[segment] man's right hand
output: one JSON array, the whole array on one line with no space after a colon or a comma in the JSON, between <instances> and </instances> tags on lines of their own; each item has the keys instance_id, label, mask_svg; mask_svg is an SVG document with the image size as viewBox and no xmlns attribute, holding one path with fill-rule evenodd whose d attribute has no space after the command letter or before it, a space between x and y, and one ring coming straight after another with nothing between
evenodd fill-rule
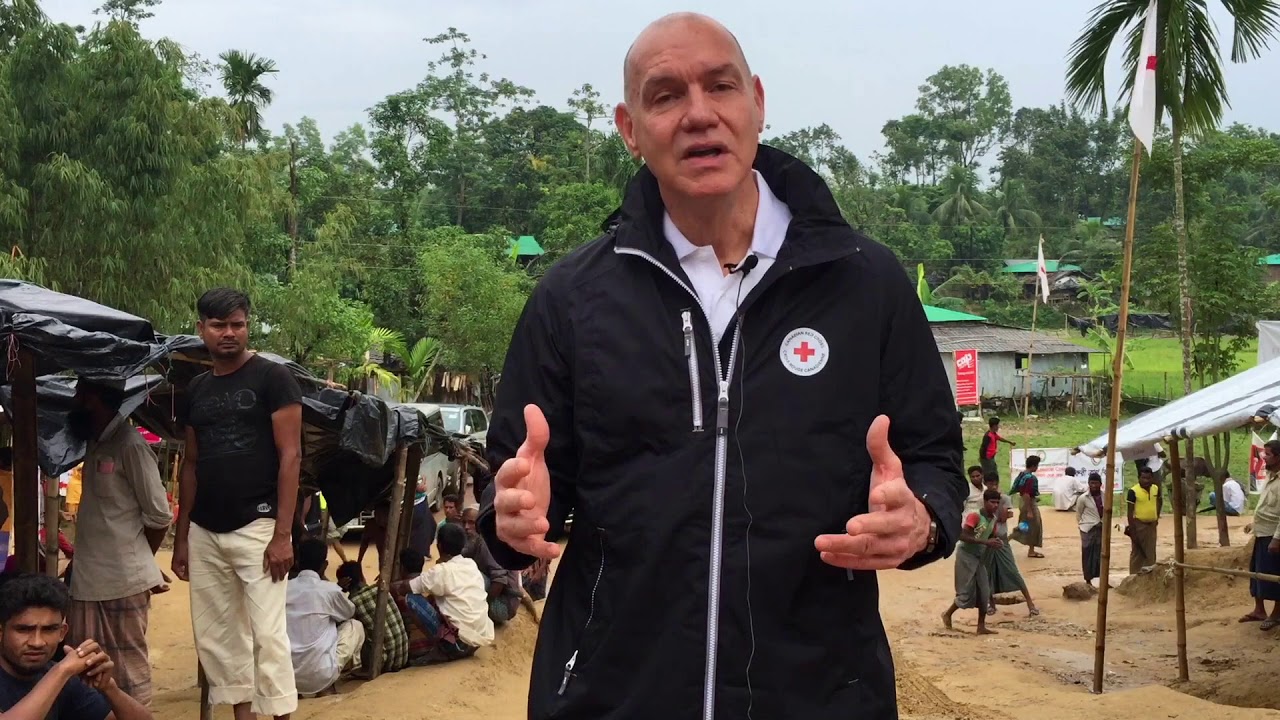
<instances>
[{"instance_id":1,"label":"man's right hand","mask_svg":"<svg viewBox=\"0 0 1280 720\"><path fill-rule=\"evenodd\" d=\"M180 580L187 582L189 581L189 563L188 548L186 542L179 542L174 545L172 557L171 568L175 576Z\"/></svg>"},{"instance_id":2,"label":"man's right hand","mask_svg":"<svg viewBox=\"0 0 1280 720\"><path fill-rule=\"evenodd\" d=\"M504 462L495 477L496 489L494 500L496 534L500 540L518 552L535 557L549 559L560 555L560 546L544 539L550 528L547 516L551 496L550 479L544 453L549 441L550 430L542 411L535 405L525 406L526 440L517 451L516 456Z\"/></svg>"},{"instance_id":3,"label":"man's right hand","mask_svg":"<svg viewBox=\"0 0 1280 720\"><path fill-rule=\"evenodd\" d=\"M95 640L89 639L84 641L76 648L64 645L64 658L58 663L57 668L65 673L67 677L87 675L96 676L103 672L102 668L106 668L106 672L110 672L114 664Z\"/></svg>"}]
</instances>

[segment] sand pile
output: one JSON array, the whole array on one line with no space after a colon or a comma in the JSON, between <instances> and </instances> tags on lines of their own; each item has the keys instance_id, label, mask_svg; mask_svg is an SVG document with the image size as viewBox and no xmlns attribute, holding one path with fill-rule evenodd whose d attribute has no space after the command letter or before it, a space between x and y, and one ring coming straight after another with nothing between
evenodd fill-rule
<instances>
[{"instance_id":1,"label":"sand pile","mask_svg":"<svg viewBox=\"0 0 1280 720\"><path fill-rule=\"evenodd\" d=\"M1220 604L1221 598L1243 594L1247 596L1248 579L1190 570L1184 572L1187 607L1212 607ZM1127 577L1118 588L1119 593L1143 605L1172 602L1174 598L1174 567L1165 560L1146 573ZM1247 570L1251 551L1251 544L1241 546L1201 548L1186 551L1186 563L1190 564L1239 570Z\"/></svg>"}]
</instances>

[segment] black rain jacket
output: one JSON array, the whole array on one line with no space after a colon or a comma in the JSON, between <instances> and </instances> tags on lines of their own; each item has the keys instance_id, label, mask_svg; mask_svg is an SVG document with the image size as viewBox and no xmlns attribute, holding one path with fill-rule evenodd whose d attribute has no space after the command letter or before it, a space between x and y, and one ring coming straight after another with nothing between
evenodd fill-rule
<instances>
[{"instance_id":1,"label":"black rain jacket","mask_svg":"<svg viewBox=\"0 0 1280 720\"><path fill-rule=\"evenodd\" d=\"M889 720L897 718L893 661L879 614L880 597L875 572L850 572L824 564L813 546L818 534L842 532L850 517L868 511L870 464L864 436L878 413L892 418L890 442L904 464L905 478L939 523L936 549L903 565L912 568L951 554L968 485L961 475L962 441L952 393L922 308L903 268L888 249L849 228L822 179L802 162L761 145L754 166L794 215L778 258L740 305L740 315L713 349L710 327L662 229L663 207L656 180L647 167L639 170L607 232L550 267L529 300L512 338L488 435L488 457L495 468L514 455L524 438L523 407L531 402L542 408L552 430L546 457L552 480L551 527L559 529L572 511L571 532L544 611L531 674L529 717L533 720L675 720L701 718L709 701L717 718L782 718ZM816 330L828 347L820 372L797 375L782 360L788 335L799 329ZM479 524L497 561L513 570L532 561L499 541L495 536L491 487Z\"/></svg>"}]
</instances>

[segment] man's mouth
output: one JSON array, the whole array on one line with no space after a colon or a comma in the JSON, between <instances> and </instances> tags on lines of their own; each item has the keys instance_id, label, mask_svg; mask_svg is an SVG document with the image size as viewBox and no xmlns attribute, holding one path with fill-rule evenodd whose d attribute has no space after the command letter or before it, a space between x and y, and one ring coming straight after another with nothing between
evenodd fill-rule
<instances>
[{"instance_id":1,"label":"man's mouth","mask_svg":"<svg viewBox=\"0 0 1280 720\"><path fill-rule=\"evenodd\" d=\"M690 147L685 153L685 158L711 158L718 157L728 151L722 144L700 144Z\"/></svg>"}]
</instances>

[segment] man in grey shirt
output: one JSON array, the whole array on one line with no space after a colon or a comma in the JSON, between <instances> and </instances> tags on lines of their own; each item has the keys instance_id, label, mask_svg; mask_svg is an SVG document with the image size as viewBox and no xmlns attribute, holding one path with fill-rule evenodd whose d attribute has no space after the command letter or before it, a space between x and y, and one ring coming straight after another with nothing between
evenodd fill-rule
<instances>
[{"instance_id":1,"label":"man in grey shirt","mask_svg":"<svg viewBox=\"0 0 1280 720\"><path fill-rule=\"evenodd\" d=\"M75 408L68 418L71 432L88 442L83 471L83 493L77 520L77 551L71 581L72 606L68 619L71 646L92 637L115 662L114 673L117 686L144 705L150 705L152 687L146 635L151 592L164 580L154 557L173 518L155 456L141 435L118 413L124 398L123 383L92 382L81 378L76 385Z\"/></svg>"}]
</instances>

